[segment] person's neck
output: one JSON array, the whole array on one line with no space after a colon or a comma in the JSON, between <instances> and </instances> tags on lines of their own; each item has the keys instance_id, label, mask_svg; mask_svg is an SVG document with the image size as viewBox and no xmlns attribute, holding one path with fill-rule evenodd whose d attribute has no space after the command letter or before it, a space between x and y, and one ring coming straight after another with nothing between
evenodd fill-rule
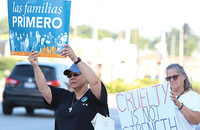
<instances>
[{"instance_id":1,"label":"person's neck","mask_svg":"<svg viewBox=\"0 0 200 130\"><path fill-rule=\"evenodd\" d=\"M173 90L173 91L175 95L175 96L179 96L182 92L183 93L184 90L185 92L184 88L180 88L182 89L177 89Z\"/></svg>"},{"instance_id":2,"label":"person's neck","mask_svg":"<svg viewBox=\"0 0 200 130\"><path fill-rule=\"evenodd\" d=\"M77 99L79 99L87 92L88 88L89 87L84 87L79 90L75 90L76 98Z\"/></svg>"}]
</instances>

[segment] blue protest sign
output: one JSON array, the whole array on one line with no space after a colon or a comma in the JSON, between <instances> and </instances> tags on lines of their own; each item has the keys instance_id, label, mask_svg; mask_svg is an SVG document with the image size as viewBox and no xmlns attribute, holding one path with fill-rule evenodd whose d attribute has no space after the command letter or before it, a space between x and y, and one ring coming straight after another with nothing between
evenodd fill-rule
<instances>
[{"instance_id":1,"label":"blue protest sign","mask_svg":"<svg viewBox=\"0 0 200 130\"><path fill-rule=\"evenodd\" d=\"M70 17L71 4L71 0L57 0L59 1L51 0L8 0L8 8L9 30L9 36L11 55L20 55L24 56L29 55L29 52L33 49L41 54L39 56L46 57L61 57L60 52L63 48L63 44L68 44L69 33Z\"/></svg>"}]
</instances>

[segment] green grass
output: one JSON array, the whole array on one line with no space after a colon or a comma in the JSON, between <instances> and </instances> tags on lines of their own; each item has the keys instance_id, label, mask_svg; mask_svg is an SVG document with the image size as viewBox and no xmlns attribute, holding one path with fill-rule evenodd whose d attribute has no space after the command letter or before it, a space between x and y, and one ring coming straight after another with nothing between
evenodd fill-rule
<instances>
[{"instance_id":1,"label":"green grass","mask_svg":"<svg viewBox=\"0 0 200 130\"><path fill-rule=\"evenodd\" d=\"M0 71L0 79L1 81L4 77L4 73L1 69Z\"/></svg>"}]
</instances>

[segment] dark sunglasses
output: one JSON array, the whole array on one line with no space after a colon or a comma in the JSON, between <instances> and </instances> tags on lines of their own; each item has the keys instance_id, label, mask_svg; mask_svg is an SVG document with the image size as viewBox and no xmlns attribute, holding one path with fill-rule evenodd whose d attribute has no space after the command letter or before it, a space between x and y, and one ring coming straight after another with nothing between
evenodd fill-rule
<instances>
[{"instance_id":1,"label":"dark sunglasses","mask_svg":"<svg viewBox=\"0 0 200 130\"><path fill-rule=\"evenodd\" d=\"M70 73L66 76L69 78L73 77L72 76L76 77L82 74L80 73L72 73L74 74Z\"/></svg>"},{"instance_id":2,"label":"dark sunglasses","mask_svg":"<svg viewBox=\"0 0 200 130\"><path fill-rule=\"evenodd\" d=\"M168 81L171 81L171 78L175 81L178 79L179 75L174 75L170 77L168 77L164 78Z\"/></svg>"}]
</instances>

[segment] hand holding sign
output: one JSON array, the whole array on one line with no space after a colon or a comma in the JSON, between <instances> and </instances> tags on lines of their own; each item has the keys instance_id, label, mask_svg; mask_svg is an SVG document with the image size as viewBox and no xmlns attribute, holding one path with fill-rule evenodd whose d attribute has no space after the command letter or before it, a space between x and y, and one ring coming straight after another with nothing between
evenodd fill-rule
<instances>
[{"instance_id":1,"label":"hand holding sign","mask_svg":"<svg viewBox=\"0 0 200 130\"><path fill-rule=\"evenodd\" d=\"M39 54L36 52L33 51L35 50L31 50L31 51L28 58L29 62L34 66L38 66L38 58Z\"/></svg>"},{"instance_id":2,"label":"hand holding sign","mask_svg":"<svg viewBox=\"0 0 200 130\"><path fill-rule=\"evenodd\" d=\"M67 56L74 62L78 61L77 60L77 57L73 50L70 46L71 45L67 44L63 46L64 48L65 49L61 50L61 56L67 57L65 56Z\"/></svg>"},{"instance_id":3,"label":"hand holding sign","mask_svg":"<svg viewBox=\"0 0 200 130\"><path fill-rule=\"evenodd\" d=\"M175 105L179 108L181 107L182 103L179 102L179 101L173 92L169 92L171 93L171 97L170 95L172 101L173 101Z\"/></svg>"}]
</instances>

